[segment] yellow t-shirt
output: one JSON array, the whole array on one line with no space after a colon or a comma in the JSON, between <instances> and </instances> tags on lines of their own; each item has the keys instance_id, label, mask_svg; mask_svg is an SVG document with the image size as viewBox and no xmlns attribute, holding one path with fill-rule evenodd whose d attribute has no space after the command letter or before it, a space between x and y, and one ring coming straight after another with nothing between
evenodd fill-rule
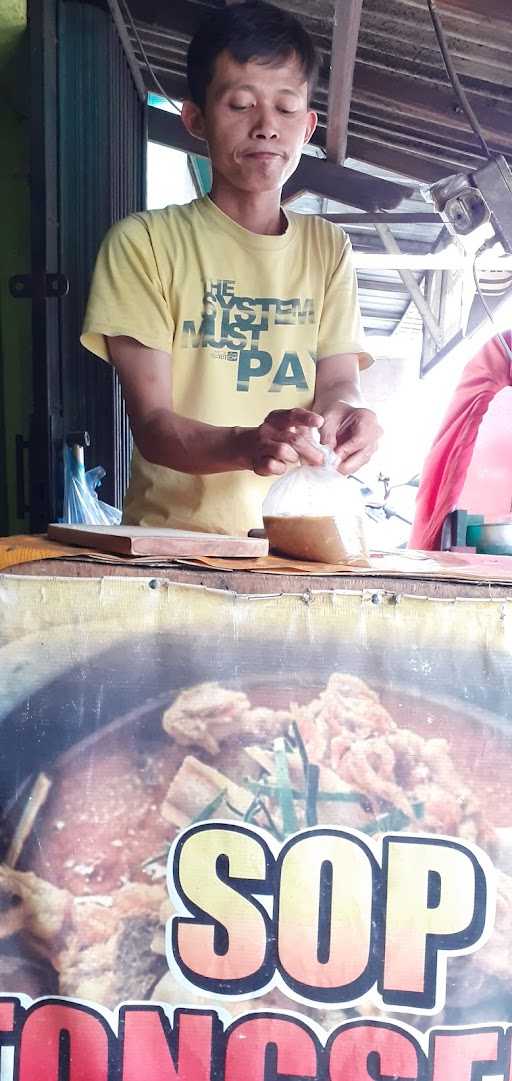
<instances>
[{"instance_id":1,"label":"yellow t-shirt","mask_svg":"<svg viewBox=\"0 0 512 1081\"><path fill-rule=\"evenodd\" d=\"M287 212L288 227L282 236L259 235L244 229L218 209L207 196L186 205L134 214L113 226L102 244L95 268L81 340L89 350L108 361L105 336L128 335L148 347L172 353L173 411L189 418L220 426L257 426L271 410L313 405L317 359L339 353L359 353L362 368L370 363L362 333L350 243L344 232L321 218ZM193 476L148 463L134 447L131 478L122 516L125 523L240 534L261 525L261 504L272 480L244 470L205 476Z\"/></svg>"}]
</instances>

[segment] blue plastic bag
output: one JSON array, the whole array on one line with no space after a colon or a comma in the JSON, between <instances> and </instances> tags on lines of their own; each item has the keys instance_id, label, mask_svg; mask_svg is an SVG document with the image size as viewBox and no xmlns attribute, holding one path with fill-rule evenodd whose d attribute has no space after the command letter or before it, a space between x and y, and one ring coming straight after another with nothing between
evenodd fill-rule
<instances>
[{"instance_id":1,"label":"blue plastic bag","mask_svg":"<svg viewBox=\"0 0 512 1081\"><path fill-rule=\"evenodd\" d=\"M97 491L106 473L102 466L98 466L86 472L84 467L83 448L77 445L72 447L64 445L64 500L62 521L66 523L100 525L118 525L121 521L121 511L103 502L98 498Z\"/></svg>"}]
</instances>

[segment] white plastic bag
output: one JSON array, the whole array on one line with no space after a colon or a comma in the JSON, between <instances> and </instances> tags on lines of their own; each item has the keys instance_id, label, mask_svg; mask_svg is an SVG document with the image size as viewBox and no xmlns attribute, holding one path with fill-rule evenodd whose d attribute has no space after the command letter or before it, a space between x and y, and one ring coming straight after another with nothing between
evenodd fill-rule
<instances>
[{"instance_id":1,"label":"white plastic bag","mask_svg":"<svg viewBox=\"0 0 512 1081\"><path fill-rule=\"evenodd\" d=\"M368 566L368 552L365 531L365 511L359 492L350 480L337 471L339 459L331 449L320 445L318 433L314 431L315 441L324 456L324 464L320 466L299 465L277 479L269 490L263 504L263 520L271 546L295 558L330 563L340 562Z\"/></svg>"}]
</instances>

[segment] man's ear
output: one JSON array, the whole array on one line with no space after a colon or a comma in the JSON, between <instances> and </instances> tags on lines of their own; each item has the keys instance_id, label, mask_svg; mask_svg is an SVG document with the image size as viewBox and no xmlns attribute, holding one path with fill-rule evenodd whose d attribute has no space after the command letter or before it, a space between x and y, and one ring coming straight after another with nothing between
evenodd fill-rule
<instances>
[{"instance_id":1,"label":"man's ear","mask_svg":"<svg viewBox=\"0 0 512 1081\"><path fill-rule=\"evenodd\" d=\"M305 134L304 143L309 143L316 129L318 122L318 117L317 113L312 110L308 112L307 121L306 133Z\"/></svg>"},{"instance_id":2,"label":"man's ear","mask_svg":"<svg viewBox=\"0 0 512 1081\"><path fill-rule=\"evenodd\" d=\"M205 135L205 123L203 113L200 107L190 100L185 100L182 107L181 115L183 123L188 132L193 136L200 139L204 139Z\"/></svg>"}]
</instances>

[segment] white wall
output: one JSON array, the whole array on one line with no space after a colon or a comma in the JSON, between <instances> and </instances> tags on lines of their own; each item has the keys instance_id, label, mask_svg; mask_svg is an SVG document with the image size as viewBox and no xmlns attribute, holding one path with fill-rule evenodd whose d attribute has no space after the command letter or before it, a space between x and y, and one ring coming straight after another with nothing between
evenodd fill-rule
<instances>
[{"instance_id":1,"label":"white wall","mask_svg":"<svg viewBox=\"0 0 512 1081\"><path fill-rule=\"evenodd\" d=\"M196 198L197 192L189 168L187 155L183 152L149 141L147 155L147 209L156 209L172 204L185 204Z\"/></svg>"}]
</instances>

